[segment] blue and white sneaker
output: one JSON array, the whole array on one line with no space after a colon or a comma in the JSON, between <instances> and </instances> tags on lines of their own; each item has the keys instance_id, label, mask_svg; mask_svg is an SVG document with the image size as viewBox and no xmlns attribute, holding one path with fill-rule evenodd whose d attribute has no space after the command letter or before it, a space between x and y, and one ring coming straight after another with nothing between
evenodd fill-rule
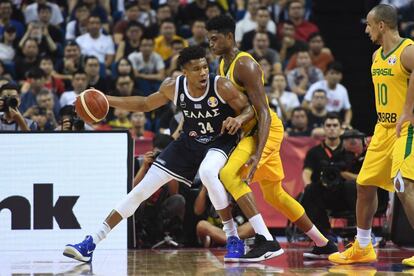
<instances>
[{"instance_id":1,"label":"blue and white sneaker","mask_svg":"<svg viewBox=\"0 0 414 276\"><path fill-rule=\"evenodd\" d=\"M227 253L224 257L224 262L238 262L240 257L244 256L245 250L245 246L243 240L241 240L237 237L236 236L232 236L227 239L227 243L226 247L227 249Z\"/></svg>"},{"instance_id":2,"label":"blue and white sneaker","mask_svg":"<svg viewBox=\"0 0 414 276\"><path fill-rule=\"evenodd\" d=\"M85 237L85 238L81 243L75 244L68 244L66 245L64 250L63 255L77 260L79 261L88 263L92 261L92 257L94 249L95 249L96 245L93 241L93 237L89 235Z\"/></svg>"}]
</instances>

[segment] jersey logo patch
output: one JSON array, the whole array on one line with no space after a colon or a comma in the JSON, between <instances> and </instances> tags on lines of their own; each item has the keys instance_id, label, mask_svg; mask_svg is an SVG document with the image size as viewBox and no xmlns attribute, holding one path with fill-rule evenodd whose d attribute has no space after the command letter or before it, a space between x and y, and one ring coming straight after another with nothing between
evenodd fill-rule
<instances>
[{"instance_id":1,"label":"jersey logo patch","mask_svg":"<svg viewBox=\"0 0 414 276\"><path fill-rule=\"evenodd\" d=\"M182 108L186 108L186 103L184 102L185 96L182 92L179 97L180 99L180 107Z\"/></svg>"},{"instance_id":2,"label":"jersey logo patch","mask_svg":"<svg viewBox=\"0 0 414 276\"><path fill-rule=\"evenodd\" d=\"M196 137L197 136L197 132L193 131L190 131L189 134L190 137Z\"/></svg>"},{"instance_id":3,"label":"jersey logo patch","mask_svg":"<svg viewBox=\"0 0 414 276\"><path fill-rule=\"evenodd\" d=\"M209 98L207 102L209 106L213 108L217 106L218 104L218 100L217 98L212 96L212 97Z\"/></svg>"},{"instance_id":4,"label":"jersey logo patch","mask_svg":"<svg viewBox=\"0 0 414 276\"><path fill-rule=\"evenodd\" d=\"M387 63L390 65L395 65L397 61L397 57L394 55L392 55L392 56L388 58Z\"/></svg>"},{"instance_id":5,"label":"jersey logo patch","mask_svg":"<svg viewBox=\"0 0 414 276\"><path fill-rule=\"evenodd\" d=\"M202 105L200 104L194 104L194 108L197 109L202 109Z\"/></svg>"}]
</instances>

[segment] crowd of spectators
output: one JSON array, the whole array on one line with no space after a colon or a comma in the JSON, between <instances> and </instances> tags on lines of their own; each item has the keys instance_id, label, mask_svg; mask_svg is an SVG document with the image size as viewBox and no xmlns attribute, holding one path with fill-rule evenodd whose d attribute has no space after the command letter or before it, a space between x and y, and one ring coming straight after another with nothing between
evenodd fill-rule
<instances>
[{"instance_id":1,"label":"crowd of spectators","mask_svg":"<svg viewBox=\"0 0 414 276\"><path fill-rule=\"evenodd\" d=\"M324 138L324 120L329 112L339 112L343 128L350 128L352 124L352 109L347 89L341 83L343 72L342 64L335 59L335 53L325 45L323 36L316 25L308 20L311 13L310 0L219 0L215 1L203 0L70 0L66 1L40 0L0 0L0 131L14 131L27 130L36 131L101 130L105 131L127 129L135 140L151 140L158 135L167 135L176 138L183 121L181 113L173 106L165 106L148 113L111 110L105 121L88 126L77 118L73 105L77 96L86 88L93 87L109 95L122 96L147 96L156 91L165 77L181 75L180 69L177 65L177 58L180 50L189 45L200 45L208 49L206 21L223 13L229 14L237 21L235 39L240 49L249 52L262 67L266 90L271 108L280 116L286 128L286 136L305 136ZM400 30L408 37L414 37L414 1L409 1L400 7L401 15ZM210 70L216 72L218 65L217 58L207 51ZM201 237L202 243L206 243L205 228ZM10 97L17 100L14 107Z\"/></svg>"}]
</instances>

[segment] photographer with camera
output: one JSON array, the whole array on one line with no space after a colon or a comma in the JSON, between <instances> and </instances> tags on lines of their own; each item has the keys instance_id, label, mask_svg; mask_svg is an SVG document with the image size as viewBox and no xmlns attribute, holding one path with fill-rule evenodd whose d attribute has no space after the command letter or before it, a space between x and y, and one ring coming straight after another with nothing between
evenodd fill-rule
<instances>
[{"instance_id":1,"label":"photographer with camera","mask_svg":"<svg viewBox=\"0 0 414 276\"><path fill-rule=\"evenodd\" d=\"M59 126L54 130L59 131L81 131L85 130L85 125L84 121L79 118L76 113L73 105L66 105L60 109L59 114L60 119L59 122Z\"/></svg>"},{"instance_id":2,"label":"photographer with camera","mask_svg":"<svg viewBox=\"0 0 414 276\"><path fill-rule=\"evenodd\" d=\"M302 202L303 207L310 218L325 236L332 237L329 219L327 211L329 210L334 212L343 211L355 212L356 196L356 186L354 177L358 173L359 169L352 170L354 155L344 149L341 139L341 122L338 114L334 113L328 113L323 126L325 134L325 139L318 145L310 149L307 154L304 163L304 167L302 175L305 186Z\"/></svg>"},{"instance_id":3,"label":"photographer with camera","mask_svg":"<svg viewBox=\"0 0 414 276\"><path fill-rule=\"evenodd\" d=\"M18 109L20 103L20 99L18 90L17 86L11 83L7 83L0 87L0 131L28 131L37 129L36 123L31 120L24 118Z\"/></svg>"}]
</instances>

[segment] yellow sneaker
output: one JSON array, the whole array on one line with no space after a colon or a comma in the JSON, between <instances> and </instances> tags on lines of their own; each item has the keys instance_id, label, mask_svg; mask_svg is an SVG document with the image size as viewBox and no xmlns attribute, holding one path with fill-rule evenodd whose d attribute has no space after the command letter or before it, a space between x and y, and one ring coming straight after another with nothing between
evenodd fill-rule
<instances>
[{"instance_id":1,"label":"yellow sneaker","mask_svg":"<svg viewBox=\"0 0 414 276\"><path fill-rule=\"evenodd\" d=\"M413 257L404 259L402 260L402 264L409 266L414 267L414 255Z\"/></svg>"},{"instance_id":2,"label":"yellow sneaker","mask_svg":"<svg viewBox=\"0 0 414 276\"><path fill-rule=\"evenodd\" d=\"M363 263L367 263L376 261L377 257L374 249L371 242L365 248L361 248L357 239L348 249L343 252L339 252L331 254L328 258L328 260L334 263L339 264L344 264Z\"/></svg>"}]
</instances>

